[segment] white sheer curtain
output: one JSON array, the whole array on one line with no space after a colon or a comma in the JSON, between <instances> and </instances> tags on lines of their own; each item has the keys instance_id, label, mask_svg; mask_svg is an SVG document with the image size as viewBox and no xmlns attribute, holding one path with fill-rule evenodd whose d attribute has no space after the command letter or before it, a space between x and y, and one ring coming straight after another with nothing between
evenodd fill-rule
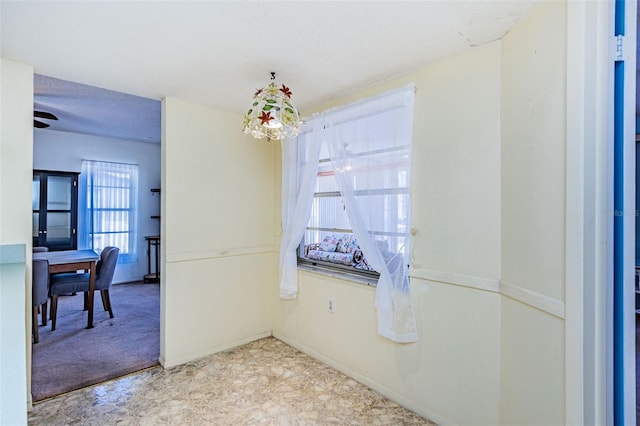
<instances>
[{"instance_id":1,"label":"white sheer curtain","mask_svg":"<svg viewBox=\"0 0 640 426\"><path fill-rule=\"evenodd\" d=\"M120 249L118 263L125 263L136 262L138 258L138 169L138 165L84 160L82 164L82 169L79 181L78 238L78 245L80 249L91 249L101 252L106 246L114 246Z\"/></svg>"},{"instance_id":2,"label":"white sheer curtain","mask_svg":"<svg viewBox=\"0 0 640 426\"><path fill-rule=\"evenodd\" d=\"M328 110L324 115L324 130L336 178L354 234L369 264L380 273L376 293L376 305L379 334L396 342L417 342L415 317L409 290L408 270L409 258L409 185L415 89L412 84L400 89L344 107Z\"/></svg>"},{"instance_id":3,"label":"white sheer curtain","mask_svg":"<svg viewBox=\"0 0 640 426\"><path fill-rule=\"evenodd\" d=\"M320 130L322 125L318 116L314 116L312 121L313 130L302 134L296 139L287 139L282 141L282 216L283 236L281 241L279 262L280 280L280 298L285 299L294 299L297 295L297 248L300 243L308 222L317 176L322 134Z\"/></svg>"},{"instance_id":4,"label":"white sheer curtain","mask_svg":"<svg viewBox=\"0 0 640 426\"><path fill-rule=\"evenodd\" d=\"M410 84L400 89L360 102L314 115L306 124L308 128L295 140L282 141L282 211L283 233L280 250L280 298L293 300L297 295L297 250L308 222L316 184L321 146L327 144L335 175L353 232L369 264L380 273L376 293L376 308L379 334L396 342L414 342L418 340L414 313L409 290L408 270L409 256L409 187L415 87Z\"/></svg>"}]
</instances>

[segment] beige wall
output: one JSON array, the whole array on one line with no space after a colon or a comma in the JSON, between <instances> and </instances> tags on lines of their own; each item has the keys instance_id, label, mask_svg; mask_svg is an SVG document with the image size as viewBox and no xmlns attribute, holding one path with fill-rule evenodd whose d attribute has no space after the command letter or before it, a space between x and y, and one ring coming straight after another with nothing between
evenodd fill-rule
<instances>
[{"instance_id":1,"label":"beige wall","mask_svg":"<svg viewBox=\"0 0 640 426\"><path fill-rule=\"evenodd\" d=\"M412 166L412 228L417 232L412 242L411 263L412 296L418 321L420 343L405 345L393 344L375 334L374 289L301 270L299 295L296 301L277 301L274 316L274 335L342 370L415 411L439 422L461 424L564 424L565 414L565 326L564 322L565 174L566 11L564 2L545 2L501 41L427 65L417 71L313 109L322 110L376 94L412 81L417 85ZM328 298L335 300L336 314L327 313Z\"/></svg>"},{"instance_id":2,"label":"beige wall","mask_svg":"<svg viewBox=\"0 0 640 426\"><path fill-rule=\"evenodd\" d=\"M558 41L566 38L566 12L564 3L555 2L537 10L503 39L502 64L502 280L556 299L564 299L564 202L565 148L565 81L566 47Z\"/></svg>"},{"instance_id":3,"label":"beige wall","mask_svg":"<svg viewBox=\"0 0 640 426\"><path fill-rule=\"evenodd\" d=\"M498 293L500 224L500 43L494 43L464 55L448 58L402 77L333 103L339 105L413 82L416 86L412 171L411 226L418 232L412 242L411 270L412 296L418 322L420 341L414 344L395 344L377 335L373 288L334 279L308 272L300 272L300 294L296 301L278 301L274 316L274 335L346 372L425 416L442 423L471 424L495 424L499 423L500 297ZM329 297L335 300L336 314L326 312ZM332 105L323 105L317 109L322 110Z\"/></svg>"},{"instance_id":4,"label":"beige wall","mask_svg":"<svg viewBox=\"0 0 640 426\"><path fill-rule=\"evenodd\" d=\"M240 132L241 115L169 98L163 101L162 182L162 269L161 298L163 317L161 325L161 360L165 366L170 366L271 334L271 306L268 302L271 288L274 257L274 170L273 166L274 144L263 140L258 141Z\"/></svg>"},{"instance_id":5,"label":"beige wall","mask_svg":"<svg viewBox=\"0 0 640 426\"><path fill-rule=\"evenodd\" d=\"M4 59L1 59L0 78L1 101L0 108L1 143L0 148L0 244L28 244L31 249L31 192L33 149L33 67Z\"/></svg>"},{"instance_id":6,"label":"beige wall","mask_svg":"<svg viewBox=\"0 0 640 426\"><path fill-rule=\"evenodd\" d=\"M322 110L414 82L416 87L412 184L412 226L417 232L412 245L411 284L421 342L398 345L376 335L373 288L301 271L299 299L284 302L277 299L277 246L280 235L280 146L246 137L238 130L239 115L169 98L163 102L162 191L162 290L161 358L167 367L273 333L278 337L349 374L421 414L445 424L564 424L565 304L564 266L565 240L564 180L565 166L564 120L566 12L563 2L547 2L499 42L430 64L409 74L316 108ZM23 243L30 249L29 205L31 172L32 68L3 60L0 156L0 243ZM14 401L2 396L2 402L24 406L25 401L16 390L25 382L1 379L13 388ZM24 348L30 327L21 320L11 324L2 323L1 332L22 330ZM3 367L6 353L19 357L15 368L25 368L18 349L1 347ZM336 313L326 312L329 297L335 300Z\"/></svg>"},{"instance_id":7,"label":"beige wall","mask_svg":"<svg viewBox=\"0 0 640 426\"><path fill-rule=\"evenodd\" d=\"M565 241L566 59L566 5L561 2L551 2L537 9L503 39L502 60L502 200L501 205L502 227L501 288L510 298L504 297L501 306L501 424L535 423L540 424L562 424L564 420L564 363Z\"/></svg>"},{"instance_id":8,"label":"beige wall","mask_svg":"<svg viewBox=\"0 0 640 426\"><path fill-rule=\"evenodd\" d=\"M0 230L0 245L23 245L22 265L0 265L0 424L26 424L26 414L29 401L27 385L30 368L30 339L31 320L27 312L31 312L31 256L25 254L31 252L31 194L33 143L32 121L33 117L33 67L0 58Z\"/></svg>"}]
</instances>

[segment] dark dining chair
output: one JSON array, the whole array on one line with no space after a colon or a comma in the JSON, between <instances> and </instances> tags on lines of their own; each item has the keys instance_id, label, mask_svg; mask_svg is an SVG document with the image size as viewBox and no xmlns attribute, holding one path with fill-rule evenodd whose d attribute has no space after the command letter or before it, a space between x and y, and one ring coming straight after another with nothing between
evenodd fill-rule
<instances>
[{"instance_id":1,"label":"dark dining chair","mask_svg":"<svg viewBox=\"0 0 640 426\"><path fill-rule=\"evenodd\" d=\"M44 246L34 246L32 249L33 253L49 252L49 248Z\"/></svg>"},{"instance_id":2,"label":"dark dining chair","mask_svg":"<svg viewBox=\"0 0 640 426\"><path fill-rule=\"evenodd\" d=\"M41 309L42 315L42 325L45 326L47 321L47 306L49 290L49 262L45 259L33 259L32 264L32 320L33 342L37 343L39 342L38 319L38 310Z\"/></svg>"},{"instance_id":3,"label":"dark dining chair","mask_svg":"<svg viewBox=\"0 0 640 426\"><path fill-rule=\"evenodd\" d=\"M87 307L90 273L85 273L81 274L75 273L62 273L51 276L50 294L51 298L51 314L52 326L51 331L55 330L56 324L58 296L62 295L67 295L76 292L85 292L85 311ZM118 247L105 247L102 251L96 267L95 290L100 292L104 310L109 312L110 318L114 318L110 300L109 291L113 278L119 253Z\"/></svg>"}]
</instances>

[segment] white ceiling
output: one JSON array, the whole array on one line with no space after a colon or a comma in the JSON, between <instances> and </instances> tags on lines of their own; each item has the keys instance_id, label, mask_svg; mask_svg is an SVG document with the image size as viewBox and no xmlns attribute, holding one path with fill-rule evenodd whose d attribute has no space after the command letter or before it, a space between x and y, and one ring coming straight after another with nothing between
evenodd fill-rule
<instances>
[{"instance_id":1,"label":"white ceiling","mask_svg":"<svg viewBox=\"0 0 640 426\"><path fill-rule=\"evenodd\" d=\"M278 83L284 83L292 89L294 100L301 110L414 69L425 63L499 39L538 3L530 0L412 1L150 1L128 2L102 1L18 1L0 0L0 40L2 57L33 65L36 73L53 79L36 80L36 100L43 109L62 115L50 128L63 130L75 123L77 132L159 142L159 114L141 113L148 99L157 101L167 95L240 113L244 112L254 91L268 82L271 71L276 71ZM104 103L95 88L108 89ZM135 95L117 99L112 91ZM141 127L148 125L147 129L131 130L131 120ZM93 87L74 87L71 82ZM80 101L86 94L91 100Z\"/></svg>"}]
</instances>

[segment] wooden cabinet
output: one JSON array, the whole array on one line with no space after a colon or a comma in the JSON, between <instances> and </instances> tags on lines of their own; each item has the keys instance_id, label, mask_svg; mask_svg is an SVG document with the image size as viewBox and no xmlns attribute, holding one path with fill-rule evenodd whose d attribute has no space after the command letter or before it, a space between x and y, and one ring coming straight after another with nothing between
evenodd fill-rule
<instances>
[{"instance_id":1,"label":"wooden cabinet","mask_svg":"<svg viewBox=\"0 0 640 426\"><path fill-rule=\"evenodd\" d=\"M37 170L33 170L33 176L32 211L33 246L45 246L52 250L77 250L78 177L79 173Z\"/></svg>"}]
</instances>

